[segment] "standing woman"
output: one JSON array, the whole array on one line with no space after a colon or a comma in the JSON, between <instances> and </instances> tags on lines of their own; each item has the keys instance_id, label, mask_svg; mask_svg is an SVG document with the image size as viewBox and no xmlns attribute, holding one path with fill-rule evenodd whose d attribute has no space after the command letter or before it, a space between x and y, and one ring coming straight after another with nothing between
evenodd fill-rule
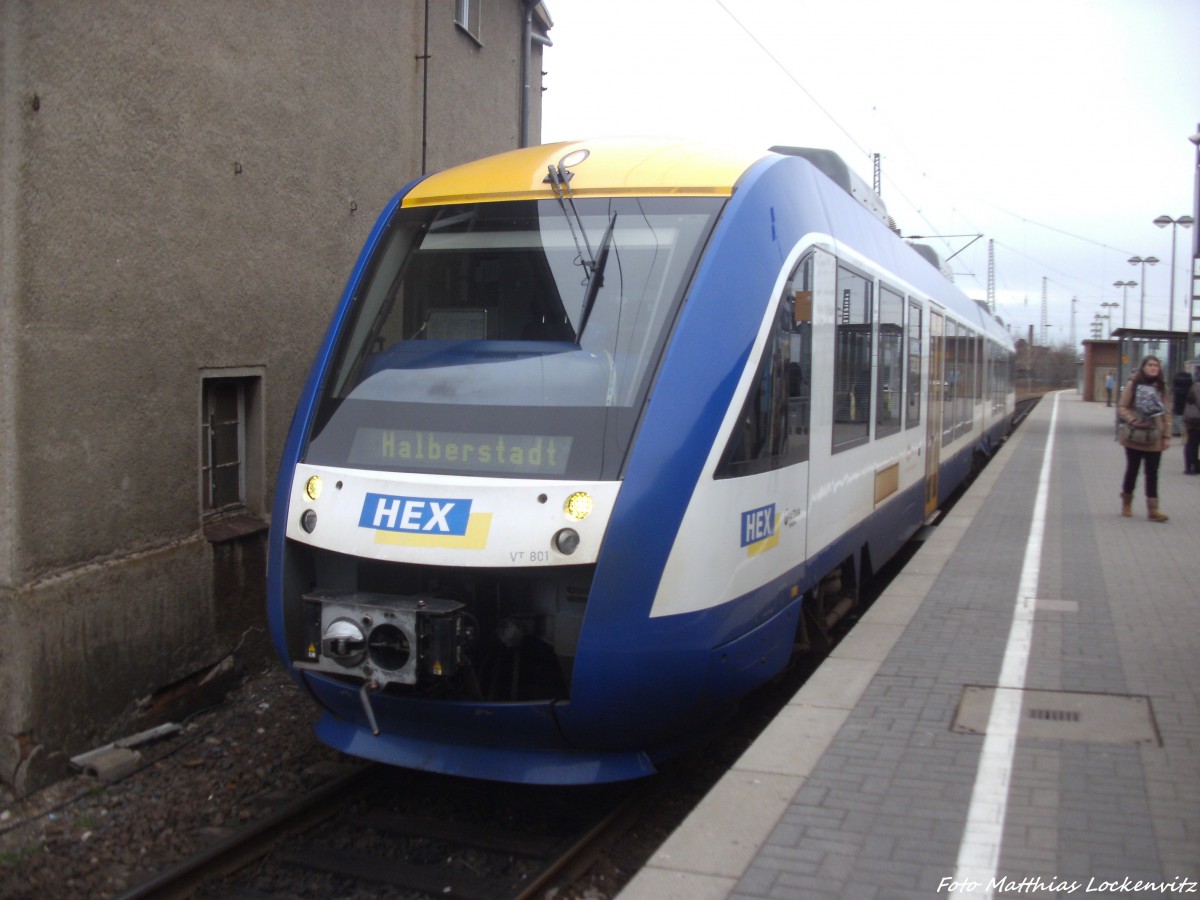
<instances>
[{"instance_id":1,"label":"standing woman","mask_svg":"<svg viewBox=\"0 0 1200 900\"><path fill-rule=\"evenodd\" d=\"M1167 522L1168 516L1159 511L1158 490L1158 474L1162 452L1169 447L1171 428L1170 410L1166 403L1166 389L1161 369L1161 362L1156 356L1147 356L1123 388L1119 404L1118 413L1122 421L1130 424L1147 422L1156 425L1157 435L1148 443L1134 443L1126 429L1122 429L1121 443L1125 448L1127 463L1122 489L1122 516L1132 516L1132 499L1140 468L1145 463L1145 489L1148 517L1151 521Z\"/></svg>"}]
</instances>

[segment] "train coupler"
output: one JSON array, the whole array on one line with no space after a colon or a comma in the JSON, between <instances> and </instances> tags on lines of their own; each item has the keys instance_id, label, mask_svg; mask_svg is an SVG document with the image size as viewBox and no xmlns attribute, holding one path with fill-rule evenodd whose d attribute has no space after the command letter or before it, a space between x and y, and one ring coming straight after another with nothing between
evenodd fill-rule
<instances>
[{"instance_id":1,"label":"train coupler","mask_svg":"<svg viewBox=\"0 0 1200 900\"><path fill-rule=\"evenodd\" d=\"M463 603L443 598L359 592L322 590L303 595L306 603L313 604L307 658L295 660L297 668L362 678L376 690L395 684L412 685L431 683L455 676L463 662L465 649L473 637L473 622Z\"/></svg>"}]
</instances>

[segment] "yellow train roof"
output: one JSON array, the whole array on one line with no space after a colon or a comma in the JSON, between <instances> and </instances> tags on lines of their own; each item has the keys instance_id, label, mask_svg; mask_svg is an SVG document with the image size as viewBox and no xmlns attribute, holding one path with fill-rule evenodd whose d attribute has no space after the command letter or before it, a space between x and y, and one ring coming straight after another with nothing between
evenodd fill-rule
<instances>
[{"instance_id":1,"label":"yellow train roof","mask_svg":"<svg viewBox=\"0 0 1200 900\"><path fill-rule=\"evenodd\" d=\"M752 163L766 155L765 151L724 148L686 142L611 139L554 143L510 151L442 171L422 180L404 198L401 205L408 207L524 199L553 199L553 188L546 180L549 167L562 165L572 173L570 188L575 197L648 196L729 196L739 178Z\"/></svg>"}]
</instances>

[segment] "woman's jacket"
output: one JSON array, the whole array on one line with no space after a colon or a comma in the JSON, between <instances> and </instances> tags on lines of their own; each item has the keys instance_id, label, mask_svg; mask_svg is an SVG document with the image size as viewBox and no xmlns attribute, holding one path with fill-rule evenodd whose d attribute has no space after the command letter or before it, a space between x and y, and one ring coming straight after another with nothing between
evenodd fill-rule
<instances>
[{"instance_id":1,"label":"woman's jacket","mask_svg":"<svg viewBox=\"0 0 1200 900\"><path fill-rule=\"evenodd\" d=\"M1121 393L1118 408L1118 415L1123 421L1131 423L1142 417L1134 405L1138 381L1136 373L1126 383ZM1170 406L1165 404L1165 398L1161 393L1159 397L1164 400L1165 409L1161 416L1157 417L1159 426L1159 438L1157 446L1145 446L1139 445L1133 448L1147 452L1161 452L1164 448L1164 440L1170 437L1172 425ZM1121 445L1126 446L1123 439Z\"/></svg>"}]
</instances>

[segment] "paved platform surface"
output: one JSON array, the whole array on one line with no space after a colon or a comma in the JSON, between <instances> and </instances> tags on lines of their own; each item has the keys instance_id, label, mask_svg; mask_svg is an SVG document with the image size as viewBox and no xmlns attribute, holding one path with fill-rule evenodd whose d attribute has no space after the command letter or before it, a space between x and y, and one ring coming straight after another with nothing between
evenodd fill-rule
<instances>
[{"instance_id":1,"label":"paved platform surface","mask_svg":"<svg viewBox=\"0 0 1200 900\"><path fill-rule=\"evenodd\" d=\"M1124 452L1113 440L1113 410L1067 392L1046 396L847 638L620 895L623 900L734 898L1137 897L1200 895L1200 476L1185 476L1179 439L1163 454L1159 492L1169 523L1148 522L1140 478L1131 519L1118 515Z\"/></svg>"}]
</instances>

